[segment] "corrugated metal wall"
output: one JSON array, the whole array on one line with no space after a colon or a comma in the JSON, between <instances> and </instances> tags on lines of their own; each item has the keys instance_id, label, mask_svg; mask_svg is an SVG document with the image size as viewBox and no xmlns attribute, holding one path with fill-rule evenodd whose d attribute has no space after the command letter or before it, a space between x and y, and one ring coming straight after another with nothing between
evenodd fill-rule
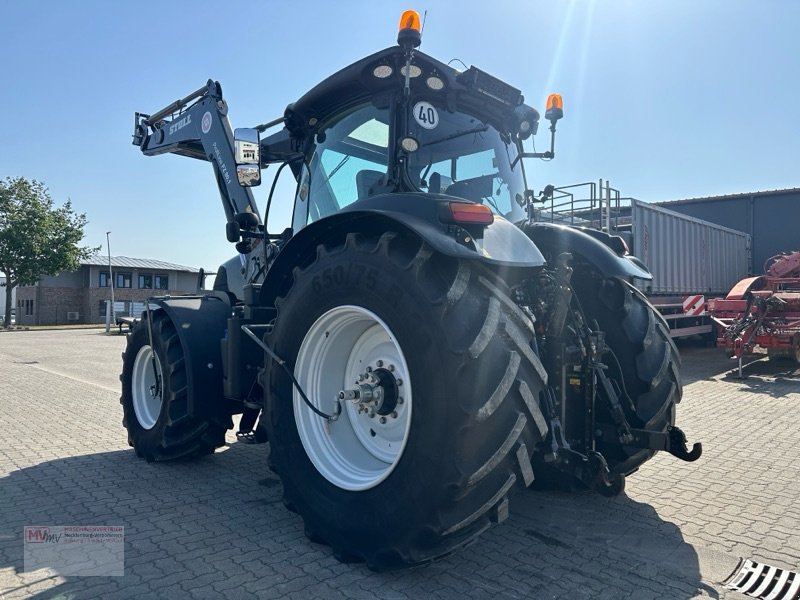
<instances>
[{"instance_id":1,"label":"corrugated metal wall","mask_svg":"<svg viewBox=\"0 0 800 600\"><path fill-rule=\"evenodd\" d=\"M750 238L745 233L703 221L644 202L632 201L633 253L645 263L653 274L653 282L640 282L643 290L651 294L665 294L683 295L697 293L712 295L725 295L731 287L750 272Z\"/></svg>"},{"instance_id":2,"label":"corrugated metal wall","mask_svg":"<svg viewBox=\"0 0 800 600\"><path fill-rule=\"evenodd\" d=\"M764 262L770 257L780 252L800 250L800 188L787 190L738 195L727 197L714 197L658 203L662 207L750 234L752 238L753 268L755 274L761 274Z\"/></svg>"}]
</instances>

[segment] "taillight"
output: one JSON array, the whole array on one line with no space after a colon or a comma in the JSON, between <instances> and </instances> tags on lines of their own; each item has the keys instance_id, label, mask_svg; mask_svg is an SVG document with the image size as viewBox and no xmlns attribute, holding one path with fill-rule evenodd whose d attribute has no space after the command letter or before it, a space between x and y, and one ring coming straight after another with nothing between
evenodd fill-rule
<instances>
[{"instance_id":1,"label":"taillight","mask_svg":"<svg viewBox=\"0 0 800 600\"><path fill-rule=\"evenodd\" d=\"M458 202L450 202L449 207L453 222L460 224L469 224L488 225L492 224L494 220L494 216L489 207L485 205L481 204Z\"/></svg>"}]
</instances>

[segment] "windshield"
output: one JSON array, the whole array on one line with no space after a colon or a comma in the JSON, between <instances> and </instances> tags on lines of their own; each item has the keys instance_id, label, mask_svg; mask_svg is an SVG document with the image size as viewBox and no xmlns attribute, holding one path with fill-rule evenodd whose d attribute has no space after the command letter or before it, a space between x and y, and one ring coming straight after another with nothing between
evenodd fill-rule
<instances>
[{"instance_id":1,"label":"windshield","mask_svg":"<svg viewBox=\"0 0 800 600\"><path fill-rule=\"evenodd\" d=\"M510 168L517 156L517 147L493 127L470 115L437 107L428 102L420 101L413 105L409 127L411 134L419 143L419 150L408 154L408 173L410 180L422 191L445 194L487 204L495 213L517 222L525 217L523 209L524 185L520 163Z\"/></svg>"}]
</instances>

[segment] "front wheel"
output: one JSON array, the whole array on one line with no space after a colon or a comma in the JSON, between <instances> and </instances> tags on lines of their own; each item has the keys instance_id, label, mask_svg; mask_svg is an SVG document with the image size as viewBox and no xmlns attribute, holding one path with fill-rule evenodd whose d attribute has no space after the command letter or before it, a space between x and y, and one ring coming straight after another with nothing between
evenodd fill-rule
<instances>
[{"instance_id":1,"label":"front wheel","mask_svg":"<svg viewBox=\"0 0 800 600\"><path fill-rule=\"evenodd\" d=\"M123 425L127 428L129 445L133 446L137 455L149 461L161 461L192 457L210 453L224 444L226 428L213 420L196 418L189 414L186 360L175 326L162 311L155 311L152 322L152 347L146 317L136 324L127 339L127 347L123 354L122 391Z\"/></svg>"},{"instance_id":2,"label":"front wheel","mask_svg":"<svg viewBox=\"0 0 800 600\"><path fill-rule=\"evenodd\" d=\"M364 560L375 570L425 563L468 543L488 527L507 516L509 495L534 480L530 456L547 429L537 403L545 373L529 342L533 338L532 324L510 299L503 281L478 265L436 255L423 241L390 232L377 239L350 234L342 245L318 248L316 259L304 269L294 269L292 286L278 302L278 317L267 342L294 368L294 375L318 411L332 414L336 398L343 397L341 414L336 421L326 421L308 407L284 372L270 364L265 377L272 467L282 479L285 503L303 517L308 537L329 544L340 560Z\"/></svg>"}]
</instances>

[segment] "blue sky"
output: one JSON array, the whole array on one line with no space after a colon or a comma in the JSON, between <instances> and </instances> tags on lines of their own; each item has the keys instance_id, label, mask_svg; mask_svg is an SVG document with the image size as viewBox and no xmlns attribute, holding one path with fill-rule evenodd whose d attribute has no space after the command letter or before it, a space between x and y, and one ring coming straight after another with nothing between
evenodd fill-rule
<instances>
[{"instance_id":1,"label":"blue sky","mask_svg":"<svg viewBox=\"0 0 800 600\"><path fill-rule=\"evenodd\" d=\"M800 186L800 2L789 0L515 0L410 3L388 0L361 3L354 0L290 2L46 1L4 0L0 5L0 50L3 84L0 88L0 177L20 175L44 181L58 204L70 198L78 211L88 213L87 244L105 246L105 232L111 230L112 254L154 258L212 269L236 252L224 237L224 216L209 163L173 156L145 157L130 142L134 111L152 112L200 87L210 76L222 83L233 126L251 126L280 116L285 106L329 74L366 55L395 43L397 22L404 8L429 11L421 50L446 62L454 57L481 68L523 90L528 103L541 108L549 91L563 94L565 105L554 162L532 162L534 188L608 178L624 194L650 201ZM291 209L290 191L276 198L271 230L284 223ZM262 185L255 194L263 210L269 185ZM547 144L546 126L536 139L541 148Z\"/></svg>"}]
</instances>

